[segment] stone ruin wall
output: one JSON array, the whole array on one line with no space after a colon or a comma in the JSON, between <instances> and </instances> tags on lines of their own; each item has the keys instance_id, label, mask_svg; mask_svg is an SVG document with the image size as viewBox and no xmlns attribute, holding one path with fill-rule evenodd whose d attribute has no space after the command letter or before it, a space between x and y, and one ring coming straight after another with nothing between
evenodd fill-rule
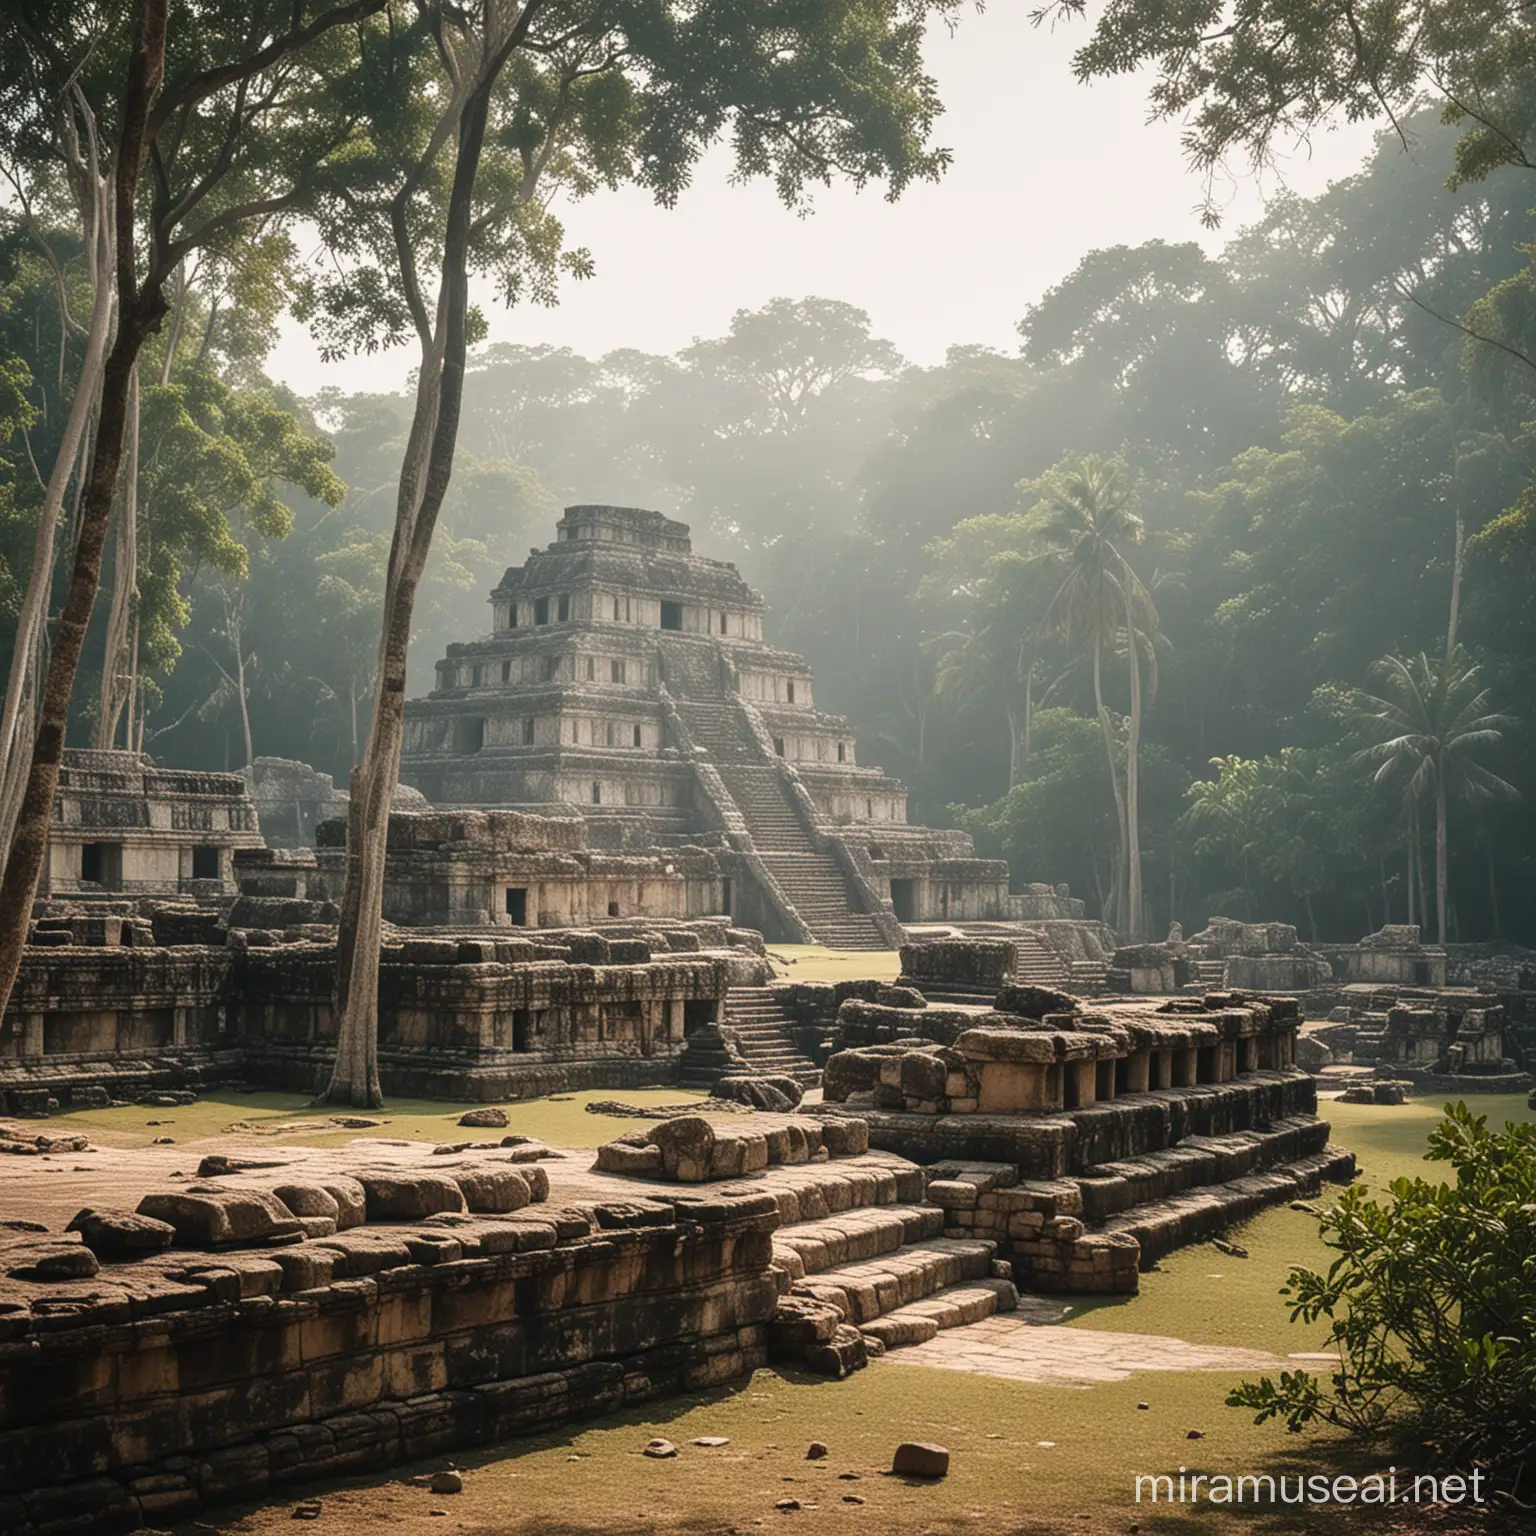
<instances>
[{"instance_id":1,"label":"stone ruin wall","mask_svg":"<svg viewBox=\"0 0 1536 1536\"><path fill-rule=\"evenodd\" d=\"M170 1523L227 1500L263 1498L307 1479L362 1473L448 1449L487 1444L671 1394L711 1389L766 1364L781 1281L770 1263L780 1207L772 1193L747 1191L549 1206L549 1178L538 1165L509 1166L507 1152L478 1152L475 1164L437 1159L434 1171L385 1167L285 1173L278 1192L216 1177L145 1196L138 1215L82 1216L83 1236L103 1249L100 1267L84 1244L34 1238L31 1250L0 1247L11 1271L0 1290L0 1530L19 1536ZM295 1217L290 1205L331 1214Z\"/></svg>"},{"instance_id":2,"label":"stone ruin wall","mask_svg":"<svg viewBox=\"0 0 1536 1536\"><path fill-rule=\"evenodd\" d=\"M26 1115L160 1089L248 1080L310 1092L329 1064L334 1040L335 938L319 903L278 898L242 898L230 914L251 926L227 927L215 911L161 904L151 917L91 914L40 920L26 953L0 1041L0 1104ZM688 1033L719 1020L729 985L762 980L761 942L718 919L610 937L591 931L548 930L529 937L462 935L408 938L386 943L381 970L381 1067L387 1092L445 1098L492 1099L591 1087L623 1087L671 1081Z\"/></svg>"}]
</instances>

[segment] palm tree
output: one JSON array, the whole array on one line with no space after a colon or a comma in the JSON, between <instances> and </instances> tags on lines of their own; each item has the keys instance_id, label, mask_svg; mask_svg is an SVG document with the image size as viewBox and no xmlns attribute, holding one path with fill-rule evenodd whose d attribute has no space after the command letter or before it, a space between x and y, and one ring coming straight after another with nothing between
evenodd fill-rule
<instances>
[{"instance_id":1,"label":"palm tree","mask_svg":"<svg viewBox=\"0 0 1536 1536\"><path fill-rule=\"evenodd\" d=\"M1053 476L1038 514L1037 535L1043 558L1061 577L1045 617L1070 643L1091 653L1096 710L1103 734L1120 824L1124 895L1121 918L1135 937L1144 927L1139 825L1139 754L1143 704L1141 660L1144 646L1150 655L1159 619L1150 595L1121 550L1142 541L1144 530L1122 462L1090 456ZM1102 667L1105 650L1114 651L1123 638L1130 677L1130 714L1123 786L1118 768L1114 733L1103 695Z\"/></svg>"},{"instance_id":2,"label":"palm tree","mask_svg":"<svg viewBox=\"0 0 1536 1536\"><path fill-rule=\"evenodd\" d=\"M1490 711L1490 691L1482 686L1479 668L1458 645L1444 657L1387 655L1374 669L1384 683L1383 697L1358 692L1354 704L1360 724L1378 739L1355 755L1357 764L1374 765L1373 782L1382 783L1404 778L1403 797L1415 815L1425 800L1433 800L1435 824L1437 942L1444 946L1447 938L1447 810L1452 797L1470 803L1518 797L1515 788L1476 760L1480 755L1503 741L1503 728L1513 723L1511 717Z\"/></svg>"}]
</instances>

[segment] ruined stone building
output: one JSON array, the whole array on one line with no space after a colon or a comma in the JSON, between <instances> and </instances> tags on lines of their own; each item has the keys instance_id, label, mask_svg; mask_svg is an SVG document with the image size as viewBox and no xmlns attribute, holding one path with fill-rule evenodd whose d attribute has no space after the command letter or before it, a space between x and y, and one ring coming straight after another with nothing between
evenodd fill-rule
<instances>
[{"instance_id":1,"label":"ruined stone building","mask_svg":"<svg viewBox=\"0 0 1536 1536\"><path fill-rule=\"evenodd\" d=\"M65 749L40 896L164 895L229 896L237 893L232 864L233 850L263 846L256 815L244 781L238 774L197 772L161 768L145 755L131 752Z\"/></svg>"},{"instance_id":2,"label":"ruined stone building","mask_svg":"<svg viewBox=\"0 0 1536 1536\"><path fill-rule=\"evenodd\" d=\"M782 941L822 942L838 947L893 947L904 923L1016 919L1006 863L978 858L969 836L908 825L905 786L879 768L860 763L849 722L818 707L808 663L763 641L763 602L732 565L694 554L687 525L646 510L581 505L566 510L553 544L508 571L491 595L491 633L448 648L429 696L409 702L402 776L438 807L570 810L587 820L592 847L628 851L700 843L721 850L722 910Z\"/></svg>"}]
</instances>

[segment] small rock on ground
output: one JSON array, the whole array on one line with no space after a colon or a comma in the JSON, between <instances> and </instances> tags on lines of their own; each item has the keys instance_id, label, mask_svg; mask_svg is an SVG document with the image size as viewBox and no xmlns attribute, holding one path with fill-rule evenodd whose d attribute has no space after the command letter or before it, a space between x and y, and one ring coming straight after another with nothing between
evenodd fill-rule
<instances>
[{"instance_id":1,"label":"small rock on ground","mask_svg":"<svg viewBox=\"0 0 1536 1536\"><path fill-rule=\"evenodd\" d=\"M665 1439L657 1438L649 1442L643 1449L642 1454L653 1459L666 1459L676 1457L678 1453L677 1448L673 1443Z\"/></svg>"},{"instance_id":2,"label":"small rock on ground","mask_svg":"<svg viewBox=\"0 0 1536 1536\"><path fill-rule=\"evenodd\" d=\"M948 1474L950 1454L947 1448L933 1444L917 1442L904 1442L897 1447L893 1460L892 1470L893 1474L929 1478L942 1478Z\"/></svg>"},{"instance_id":3,"label":"small rock on ground","mask_svg":"<svg viewBox=\"0 0 1536 1536\"><path fill-rule=\"evenodd\" d=\"M453 1470L444 1470L433 1474L429 1484L430 1491L437 1494L457 1494L463 1491L463 1480L461 1474Z\"/></svg>"},{"instance_id":4,"label":"small rock on ground","mask_svg":"<svg viewBox=\"0 0 1536 1536\"><path fill-rule=\"evenodd\" d=\"M828 1447L823 1442L812 1442L806 1453L806 1460L817 1460L824 1459L828 1454Z\"/></svg>"},{"instance_id":5,"label":"small rock on ground","mask_svg":"<svg viewBox=\"0 0 1536 1536\"><path fill-rule=\"evenodd\" d=\"M692 1443L696 1446L710 1448L722 1447L730 1443L729 1437L713 1436L696 1437Z\"/></svg>"}]
</instances>

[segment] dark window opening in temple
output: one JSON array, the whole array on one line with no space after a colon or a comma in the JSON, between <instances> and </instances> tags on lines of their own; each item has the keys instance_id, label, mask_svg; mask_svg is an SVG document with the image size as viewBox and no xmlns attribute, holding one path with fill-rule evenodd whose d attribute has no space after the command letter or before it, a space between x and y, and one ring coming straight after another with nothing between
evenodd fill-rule
<instances>
[{"instance_id":1,"label":"dark window opening in temple","mask_svg":"<svg viewBox=\"0 0 1536 1536\"><path fill-rule=\"evenodd\" d=\"M684 999L684 1037L690 1036L713 1023L715 1005L712 999Z\"/></svg>"},{"instance_id":2,"label":"dark window opening in temple","mask_svg":"<svg viewBox=\"0 0 1536 1536\"><path fill-rule=\"evenodd\" d=\"M591 789L591 802L594 804L601 804L602 798L601 784L597 782L593 782Z\"/></svg>"},{"instance_id":3,"label":"dark window opening in temple","mask_svg":"<svg viewBox=\"0 0 1536 1536\"><path fill-rule=\"evenodd\" d=\"M619 598L615 597L613 600L613 618L616 622L621 620L621 603Z\"/></svg>"},{"instance_id":4,"label":"dark window opening in temple","mask_svg":"<svg viewBox=\"0 0 1536 1536\"><path fill-rule=\"evenodd\" d=\"M605 745L610 746L615 745L615 724L611 721L606 723L605 728Z\"/></svg>"},{"instance_id":5,"label":"dark window opening in temple","mask_svg":"<svg viewBox=\"0 0 1536 1536\"><path fill-rule=\"evenodd\" d=\"M642 732L642 727L637 724L633 726L632 735L632 743L634 747L638 748L643 745Z\"/></svg>"},{"instance_id":6,"label":"dark window opening in temple","mask_svg":"<svg viewBox=\"0 0 1536 1536\"><path fill-rule=\"evenodd\" d=\"M775 754L780 757L785 757L785 746L783 738L775 737L773 742Z\"/></svg>"},{"instance_id":7,"label":"dark window opening in temple","mask_svg":"<svg viewBox=\"0 0 1536 1536\"><path fill-rule=\"evenodd\" d=\"M587 657L585 663L585 680L590 681L595 681L595 658Z\"/></svg>"},{"instance_id":8,"label":"dark window opening in temple","mask_svg":"<svg viewBox=\"0 0 1536 1536\"><path fill-rule=\"evenodd\" d=\"M558 597L557 606L557 621L566 622L570 617L570 600L568 595L562 594Z\"/></svg>"},{"instance_id":9,"label":"dark window opening in temple","mask_svg":"<svg viewBox=\"0 0 1536 1536\"><path fill-rule=\"evenodd\" d=\"M480 717L459 718L454 721L454 751L461 755L471 755L480 752L484 746L485 732L485 720Z\"/></svg>"},{"instance_id":10,"label":"dark window opening in temple","mask_svg":"<svg viewBox=\"0 0 1536 1536\"><path fill-rule=\"evenodd\" d=\"M1430 963L1425 961L1415 961L1413 965L1414 977L1414 985L1427 987L1433 985L1432 972Z\"/></svg>"},{"instance_id":11,"label":"dark window opening in temple","mask_svg":"<svg viewBox=\"0 0 1536 1536\"><path fill-rule=\"evenodd\" d=\"M1123 1095L1130 1091L1130 1062L1128 1057L1123 1057L1113 1060L1113 1092L1115 1096Z\"/></svg>"},{"instance_id":12,"label":"dark window opening in temple","mask_svg":"<svg viewBox=\"0 0 1536 1536\"><path fill-rule=\"evenodd\" d=\"M120 888L122 875L122 844L97 842L83 845L81 852L81 881L96 883L106 889Z\"/></svg>"},{"instance_id":13,"label":"dark window opening in temple","mask_svg":"<svg viewBox=\"0 0 1536 1536\"><path fill-rule=\"evenodd\" d=\"M660 628L664 630L681 631L683 627L682 614L682 606L680 602L662 600L660 604Z\"/></svg>"},{"instance_id":14,"label":"dark window opening in temple","mask_svg":"<svg viewBox=\"0 0 1536 1536\"><path fill-rule=\"evenodd\" d=\"M543 681L553 681L557 677L559 661L557 657L551 656L544 658L543 669Z\"/></svg>"},{"instance_id":15,"label":"dark window opening in temple","mask_svg":"<svg viewBox=\"0 0 1536 1536\"><path fill-rule=\"evenodd\" d=\"M516 926L527 926L527 888L505 888L505 907L510 923Z\"/></svg>"},{"instance_id":16,"label":"dark window opening in temple","mask_svg":"<svg viewBox=\"0 0 1536 1536\"><path fill-rule=\"evenodd\" d=\"M866 799L866 819L873 820L874 816L873 800Z\"/></svg>"},{"instance_id":17,"label":"dark window opening in temple","mask_svg":"<svg viewBox=\"0 0 1536 1536\"><path fill-rule=\"evenodd\" d=\"M1216 1083L1219 1079L1219 1055L1221 1047L1218 1045L1198 1048L1196 1082L1201 1084Z\"/></svg>"},{"instance_id":18,"label":"dark window opening in temple","mask_svg":"<svg viewBox=\"0 0 1536 1536\"><path fill-rule=\"evenodd\" d=\"M846 744L841 741L837 743L837 762L846 762Z\"/></svg>"},{"instance_id":19,"label":"dark window opening in temple","mask_svg":"<svg viewBox=\"0 0 1536 1536\"><path fill-rule=\"evenodd\" d=\"M573 720L572 729L572 735L571 739L573 744L579 744L579 722Z\"/></svg>"},{"instance_id":20,"label":"dark window opening in temple","mask_svg":"<svg viewBox=\"0 0 1536 1536\"><path fill-rule=\"evenodd\" d=\"M536 723L534 718L528 717L523 720L522 729L522 737L524 745L531 745L535 743L535 737Z\"/></svg>"},{"instance_id":21,"label":"dark window opening in temple","mask_svg":"<svg viewBox=\"0 0 1536 1536\"><path fill-rule=\"evenodd\" d=\"M892 879L890 884L893 912L899 922L908 923L915 921L914 882L910 879Z\"/></svg>"},{"instance_id":22,"label":"dark window opening in temple","mask_svg":"<svg viewBox=\"0 0 1536 1536\"><path fill-rule=\"evenodd\" d=\"M512 1029L513 1049L521 1053L532 1049L533 1025L531 1009L515 1009L513 1015Z\"/></svg>"},{"instance_id":23,"label":"dark window opening in temple","mask_svg":"<svg viewBox=\"0 0 1536 1536\"><path fill-rule=\"evenodd\" d=\"M471 676L471 686L476 687L482 686L483 682L483 666L480 664L476 664L472 667Z\"/></svg>"},{"instance_id":24,"label":"dark window opening in temple","mask_svg":"<svg viewBox=\"0 0 1536 1536\"><path fill-rule=\"evenodd\" d=\"M787 702L792 704L796 702L795 685L794 680L787 680Z\"/></svg>"},{"instance_id":25,"label":"dark window opening in temple","mask_svg":"<svg viewBox=\"0 0 1536 1536\"><path fill-rule=\"evenodd\" d=\"M873 860L884 860L886 857L885 851L881 845L871 844L868 847L869 857Z\"/></svg>"},{"instance_id":26,"label":"dark window opening in temple","mask_svg":"<svg viewBox=\"0 0 1536 1536\"><path fill-rule=\"evenodd\" d=\"M722 611L720 618L719 632L723 635L728 633L728 617L726 613Z\"/></svg>"},{"instance_id":27,"label":"dark window opening in temple","mask_svg":"<svg viewBox=\"0 0 1536 1536\"><path fill-rule=\"evenodd\" d=\"M610 662L610 682L623 684L626 680L625 671L625 662L621 660L615 660Z\"/></svg>"},{"instance_id":28,"label":"dark window opening in temple","mask_svg":"<svg viewBox=\"0 0 1536 1536\"><path fill-rule=\"evenodd\" d=\"M535 600L534 605L534 625L546 625L549 621L549 601L547 597L542 597Z\"/></svg>"},{"instance_id":29,"label":"dark window opening in temple","mask_svg":"<svg viewBox=\"0 0 1536 1536\"><path fill-rule=\"evenodd\" d=\"M1069 1110L1083 1107L1080 1091L1080 1081L1077 1064L1073 1063L1065 1071L1062 1083L1062 1103L1064 1108Z\"/></svg>"},{"instance_id":30,"label":"dark window opening in temple","mask_svg":"<svg viewBox=\"0 0 1536 1536\"><path fill-rule=\"evenodd\" d=\"M192 878L199 880L216 880L220 878L220 850L214 846L196 846L192 851Z\"/></svg>"},{"instance_id":31,"label":"dark window opening in temple","mask_svg":"<svg viewBox=\"0 0 1536 1536\"><path fill-rule=\"evenodd\" d=\"M1115 1089L1116 1065L1115 1060L1100 1060L1096 1067L1096 1099L1105 1100L1113 1097Z\"/></svg>"},{"instance_id":32,"label":"dark window opening in temple","mask_svg":"<svg viewBox=\"0 0 1536 1536\"><path fill-rule=\"evenodd\" d=\"M732 912L732 878L727 876L721 879L721 901L722 911L728 915Z\"/></svg>"},{"instance_id":33,"label":"dark window opening in temple","mask_svg":"<svg viewBox=\"0 0 1536 1536\"><path fill-rule=\"evenodd\" d=\"M518 626L518 617L519 611L517 603L511 603L508 609L508 629L516 629Z\"/></svg>"},{"instance_id":34,"label":"dark window opening in temple","mask_svg":"<svg viewBox=\"0 0 1536 1536\"><path fill-rule=\"evenodd\" d=\"M509 659L501 663L501 680L504 684L510 682L512 677L512 663Z\"/></svg>"},{"instance_id":35,"label":"dark window opening in temple","mask_svg":"<svg viewBox=\"0 0 1536 1536\"><path fill-rule=\"evenodd\" d=\"M617 918L620 914L620 907L618 901L610 901L607 905L607 915L612 918Z\"/></svg>"}]
</instances>

